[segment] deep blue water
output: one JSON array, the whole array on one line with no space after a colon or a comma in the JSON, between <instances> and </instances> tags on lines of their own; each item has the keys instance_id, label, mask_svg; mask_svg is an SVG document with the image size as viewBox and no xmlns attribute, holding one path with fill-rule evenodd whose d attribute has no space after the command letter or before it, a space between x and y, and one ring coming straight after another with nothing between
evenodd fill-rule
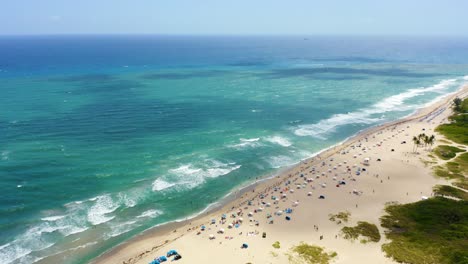
<instances>
[{"instance_id":1,"label":"deep blue water","mask_svg":"<svg viewBox=\"0 0 468 264\"><path fill-rule=\"evenodd\" d=\"M468 38L355 37L280 37L106 36L40 36L4 37L0 39L0 259L2 263L85 263L106 250L154 225L191 216L240 186L299 161L368 127L405 116L439 97L455 91L468 80Z\"/></svg>"}]
</instances>

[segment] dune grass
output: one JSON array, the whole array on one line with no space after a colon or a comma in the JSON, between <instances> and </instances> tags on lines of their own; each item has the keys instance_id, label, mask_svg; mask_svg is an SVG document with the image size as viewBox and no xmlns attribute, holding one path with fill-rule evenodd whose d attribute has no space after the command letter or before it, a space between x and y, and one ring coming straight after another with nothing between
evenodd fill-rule
<instances>
[{"instance_id":1,"label":"dune grass","mask_svg":"<svg viewBox=\"0 0 468 264\"><path fill-rule=\"evenodd\" d=\"M341 222L339 221L348 222L351 215L351 213L347 211L343 211L345 212L340 212L336 214L329 214L329 220L334 222L336 221Z\"/></svg>"},{"instance_id":2,"label":"dune grass","mask_svg":"<svg viewBox=\"0 0 468 264\"><path fill-rule=\"evenodd\" d=\"M378 229L376 225L367 222L361 221L359 221L356 226L352 227L343 227L341 230L342 234L343 234L345 239L357 240L360 236L361 238L361 242L363 243L372 242L376 242L380 241L381 237L381 236Z\"/></svg>"},{"instance_id":3,"label":"dune grass","mask_svg":"<svg viewBox=\"0 0 468 264\"><path fill-rule=\"evenodd\" d=\"M433 190L435 194L440 195L448 196L464 200L468 200L468 192L464 191L454 187L446 185L438 185L434 186Z\"/></svg>"},{"instance_id":4,"label":"dune grass","mask_svg":"<svg viewBox=\"0 0 468 264\"><path fill-rule=\"evenodd\" d=\"M280 243L281 242L277 241L272 244L273 248L278 249L281 247L280 244Z\"/></svg>"},{"instance_id":5,"label":"dune grass","mask_svg":"<svg viewBox=\"0 0 468 264\"><path fill-rule=\"evenodd\" d=\"M447 124L443 124L437 127L436 131L444 135L448 139L459 144L468 145L468 99L465 99L462 104L461 110L450 117L451 123Z\"/></svg>"},{"instance_id":6,"label":"dune grass","mask_svg":"<svg viewBox=\"0 0 468 264\"><path fill-rule=\"evenodd\" d=\"M437 197L409 204L397 205L391 205L386 208L386 215L381 218L381 225L388 230L386 237L392 241L383 245L382 248L387 255L399 262L415 264L423 264L432 263L436 264L463 263L468 263L468 215L468 202L464 200L458 201L441 197Z\"/></svg>"},{"instance_id":7,"label":"dune grass","mask_svg":"<svg viewBox=\"0 0 468 264\"><path fill-rule=\"evenodd\" d=\"M288 258L290 263L295 264L305 263L308 264L328 264L331 260L337 256L337 252L328 252L330 253L325 252L324 248L317 246L311 245L301 242L300 244L291 248L289 253L287 253Z\"/></svg>"},{"instance_id":8,"label":"dune grass","mask_svg":"<svg viewBox=\"0 0 468 264\"><path fill-rule=\"evenodd\" d=\"M457 153L464 152L464 150L453 146L445 145L440 145L434 149L434 153L440 158L444 160L449 160L455 157Z\"/></svg>"}]
</instances>

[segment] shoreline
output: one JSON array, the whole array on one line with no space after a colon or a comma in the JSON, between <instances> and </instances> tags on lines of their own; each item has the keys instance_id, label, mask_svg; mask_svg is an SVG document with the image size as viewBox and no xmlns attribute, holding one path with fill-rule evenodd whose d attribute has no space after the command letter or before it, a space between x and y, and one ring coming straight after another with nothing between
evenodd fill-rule
<instances>
[{"instance_id":1,"label":"shoreline","mask_svg":"<svg viewBox=\"0 0 468 264\"><path fill-rule=\"evenodd\" d=\"M219 200L209 205L203 210L184 219L176 220L149 228L138 235L110 249L94 259L89 263L138 263L142 258L164 246L172 243L185 236L188 232L193 231L192 227L197 226L208 221L208 217L214 217L214 215L234 209L236 204L239 204L238 208L248 200L253 199L264 190L280 184L290 178L293 173L306 164L329 159L332 156L351 146L358 141L362 140L375 133L400 125L416 121L420 119L429 117L444 107L446 110L454 97L458 96L463 97L467 97L468 85L462 85L456 92L450 93L445 95L440 99L429 104L400 119L377 125L364 129L336 144L326 148L313 154L313 156L302 160L295 164L291 165L279 170L272 175L260 177L254 182L235 188ZM156 238L163 240L152 247L150 251L146 250L142 247L138 249L138 245L142 245ZM118 255L127 256L126 260L115 262L113 255ZM177 231L183 227L190 227L188 231ZM432 118L432 120L439 116L440 113ZM142 252L144 253L133 254L137 252ZM125 251L129 253L120 252Z\"/></svg>"}]
</instances>

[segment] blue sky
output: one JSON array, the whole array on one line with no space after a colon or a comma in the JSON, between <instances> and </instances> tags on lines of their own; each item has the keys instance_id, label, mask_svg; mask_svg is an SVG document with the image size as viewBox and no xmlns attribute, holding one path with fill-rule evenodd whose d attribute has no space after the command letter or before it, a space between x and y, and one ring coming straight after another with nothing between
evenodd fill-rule
<instances>
[{"instance_id":1,"label":"blue sky","mask_svg":"<svg viewBox=\"0 0 468 264\"><path fill-rule=\"evenodd\" d=\"M21 34L199 34L288 34L311 35L315 34L404 35L468 35L468 0L325 0L319 1L309 0L153 0L7 0L0 2L0 35Z\"/></svg>"}]
</instances>

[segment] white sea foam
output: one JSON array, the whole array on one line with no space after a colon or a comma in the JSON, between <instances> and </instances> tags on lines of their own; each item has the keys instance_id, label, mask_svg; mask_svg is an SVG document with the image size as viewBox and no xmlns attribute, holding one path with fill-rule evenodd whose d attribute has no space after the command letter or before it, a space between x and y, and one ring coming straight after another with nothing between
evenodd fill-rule
<instances>
[{"instance_id":1,"label":"white sea foam","mask_svg":"<svg viewBox=\"0 0 468 264\"><path fill-rule=\"evenodd\" d=\"M0 263L30 263L35 259L46 257L39 252L55 244L57 235L64 237L84 232L90 228L90 224L95 225L101 224L109 221L115 218L114 211L121 207L134 207L144 194L141 190L136 189L127 191L125 193L109 194L100 195L86 200L80 201L70 202L64 205L65 211L59 214L42 217L41 222L30 227L12 241L0 247ZM124 230L115 230L110 233L114 237L117 233L125 232L129 232ZM127 228L134 228L132 224Z\"/></svg>"},{"instance_id":2,"label":"white sea foam","mask_svg":"<svg viewBox=\"0 0 468 264\"><path fill-rule=\"evenodd\" d=\"M94 225L98 225L109 221L115 218L115 216L108 215L115 211L120 206L116 203L115 203L110 195L101 195L94 198L96 198L90 201L95 201L95 203L89 210L87 216L90 223Z\"/></svg>"},{"instance_id":3,"label":"white sea foam","mask_svg":"<svg viewBox=\"0 0 468 264\"><path fill-rule=\"evenodd\" d=\"M175 183L169 183L161 179L156 179L152 184L152 190L155 191L161 191L169 188L175 185Z\"/></svg>"},{"instance_id":4,"label":"white sea foam","mask_svg":"<svg viewBox=\"0 0 468 264\"><path fill-rule=\"evenodd\" d=\"M1 154L1 160L4 160L5 161L9 159L9 153L11 152L7 151L2 151Z\"/></svg>"},{"instance_id":5,"label":"white sea foam","mask_svg":"<svg viewBox=\"0 0 468 264\"><path fill-rule=\"evenodd\" d=\"M149 209L151 210L146 211L136 217L139 218L154 218L162 214L163 214L163 212L159 210L153 209Z\"/></svg>"},{"instance_id":6,"label":"white sea foam","mask_svg":"<svg viewBox=\"0 0 468 264\"><path fill-rule=\"evenodd\" d=\"M465 77L464 75L463 80L468 81L468 75L466 76Z\"/></svg>"},{"instance_id":7,"label":"white sea foam","mask_svg":"<svg viewBox=\"0 0 468 264\"><path fill-rule=\"evenodd\" d=\"M262 145L259 142L260 138L253 138L249 139L241 138L239 139L239 143L229 145L228 147L233 148L239 149L246 148L254 148Z\"/></svg>"},{"instance_id":8,"label":"white sea foam","mask_svg":"<svg viewBox=\"0 0 468 264\"><path fill-rule=\"evenodd\" d=\"M382 120L384 112L395 111L401 111L414 110L419 106L415 105L404 105L404 102L409 99L428 93L443 93L458 83L458 79L447 79L449 80L444 80L432 86L412 89L402 93L388 97L368 108L365 108L357 111L344 114L336 114L327 119L322 120L315 124L301 125L294 130L294 133L299 136L310 136L325 140L327 134L334 131L339 126L354 124L372 124ZM375 117L375 115L380 115L379 117Z\"/></svg>"},{"instance_id":9,"label":"white sea foam","mask_svg":"<svg viewBox=\"0 0 468 264\"><path fill-rule=\"evenodd\" d=\"M270 164L271 168L279 168L289 166L294 164L298 162L294 160L291 157L282 155L278 155L280 156L275 156L269 157L266 161Z\"/></svg>"},{"instance_id":10,"label":"white sea foam","mask_svg":"<svg viewBox=\"0 0 468 264\"><path fill-rule=\"evenodd\" d=\"M264 138L264 140L284 147L288 147L292 145L292 144L289 139L279 136L271 136L273 137L268 137Z\"/></svg>"},{"instance_id":11,"label":"white sea foam","mask_svg":"<svg viewBox=\"0 0 468 264\"><path fill-rule=\"evenodd\" d=\"M41 220L46 221L55 221L61 219L65 217L65 215L62 215L58 216L53 216L42 218L41 219Z\"/></svg>"},{"instance_id":12,"label":"white sea foam","mask_svg":"<svg viewBox=\"0 0 468 264\"><path fill-rule=\"evenodd\" d=\"M167 175L160 177L153 182L153 191L161 191L170 188L187 188L191 189L205 182L209 178L214 178L228 174L233 171L238 169L242 166L235 163L223 163L219 161L211 159L206 159L201 165L195 165L191 163L181 165L176 168L168 170Z\"/></svg>"},{"instance_id":13,"label":"white sea foam","mask_svg":"<svg viewBox=\"0 0 468 264\"><path fill-rule=\"evenodd\" d=\"M107 239L118 236L122 234L126 233L130 231L134 228L134 223L135 225L136 221L130 221L122 223L121 223L111 226L111 232L107 233L106 232L105 239Z\"/></svg>"}]
</instances>

